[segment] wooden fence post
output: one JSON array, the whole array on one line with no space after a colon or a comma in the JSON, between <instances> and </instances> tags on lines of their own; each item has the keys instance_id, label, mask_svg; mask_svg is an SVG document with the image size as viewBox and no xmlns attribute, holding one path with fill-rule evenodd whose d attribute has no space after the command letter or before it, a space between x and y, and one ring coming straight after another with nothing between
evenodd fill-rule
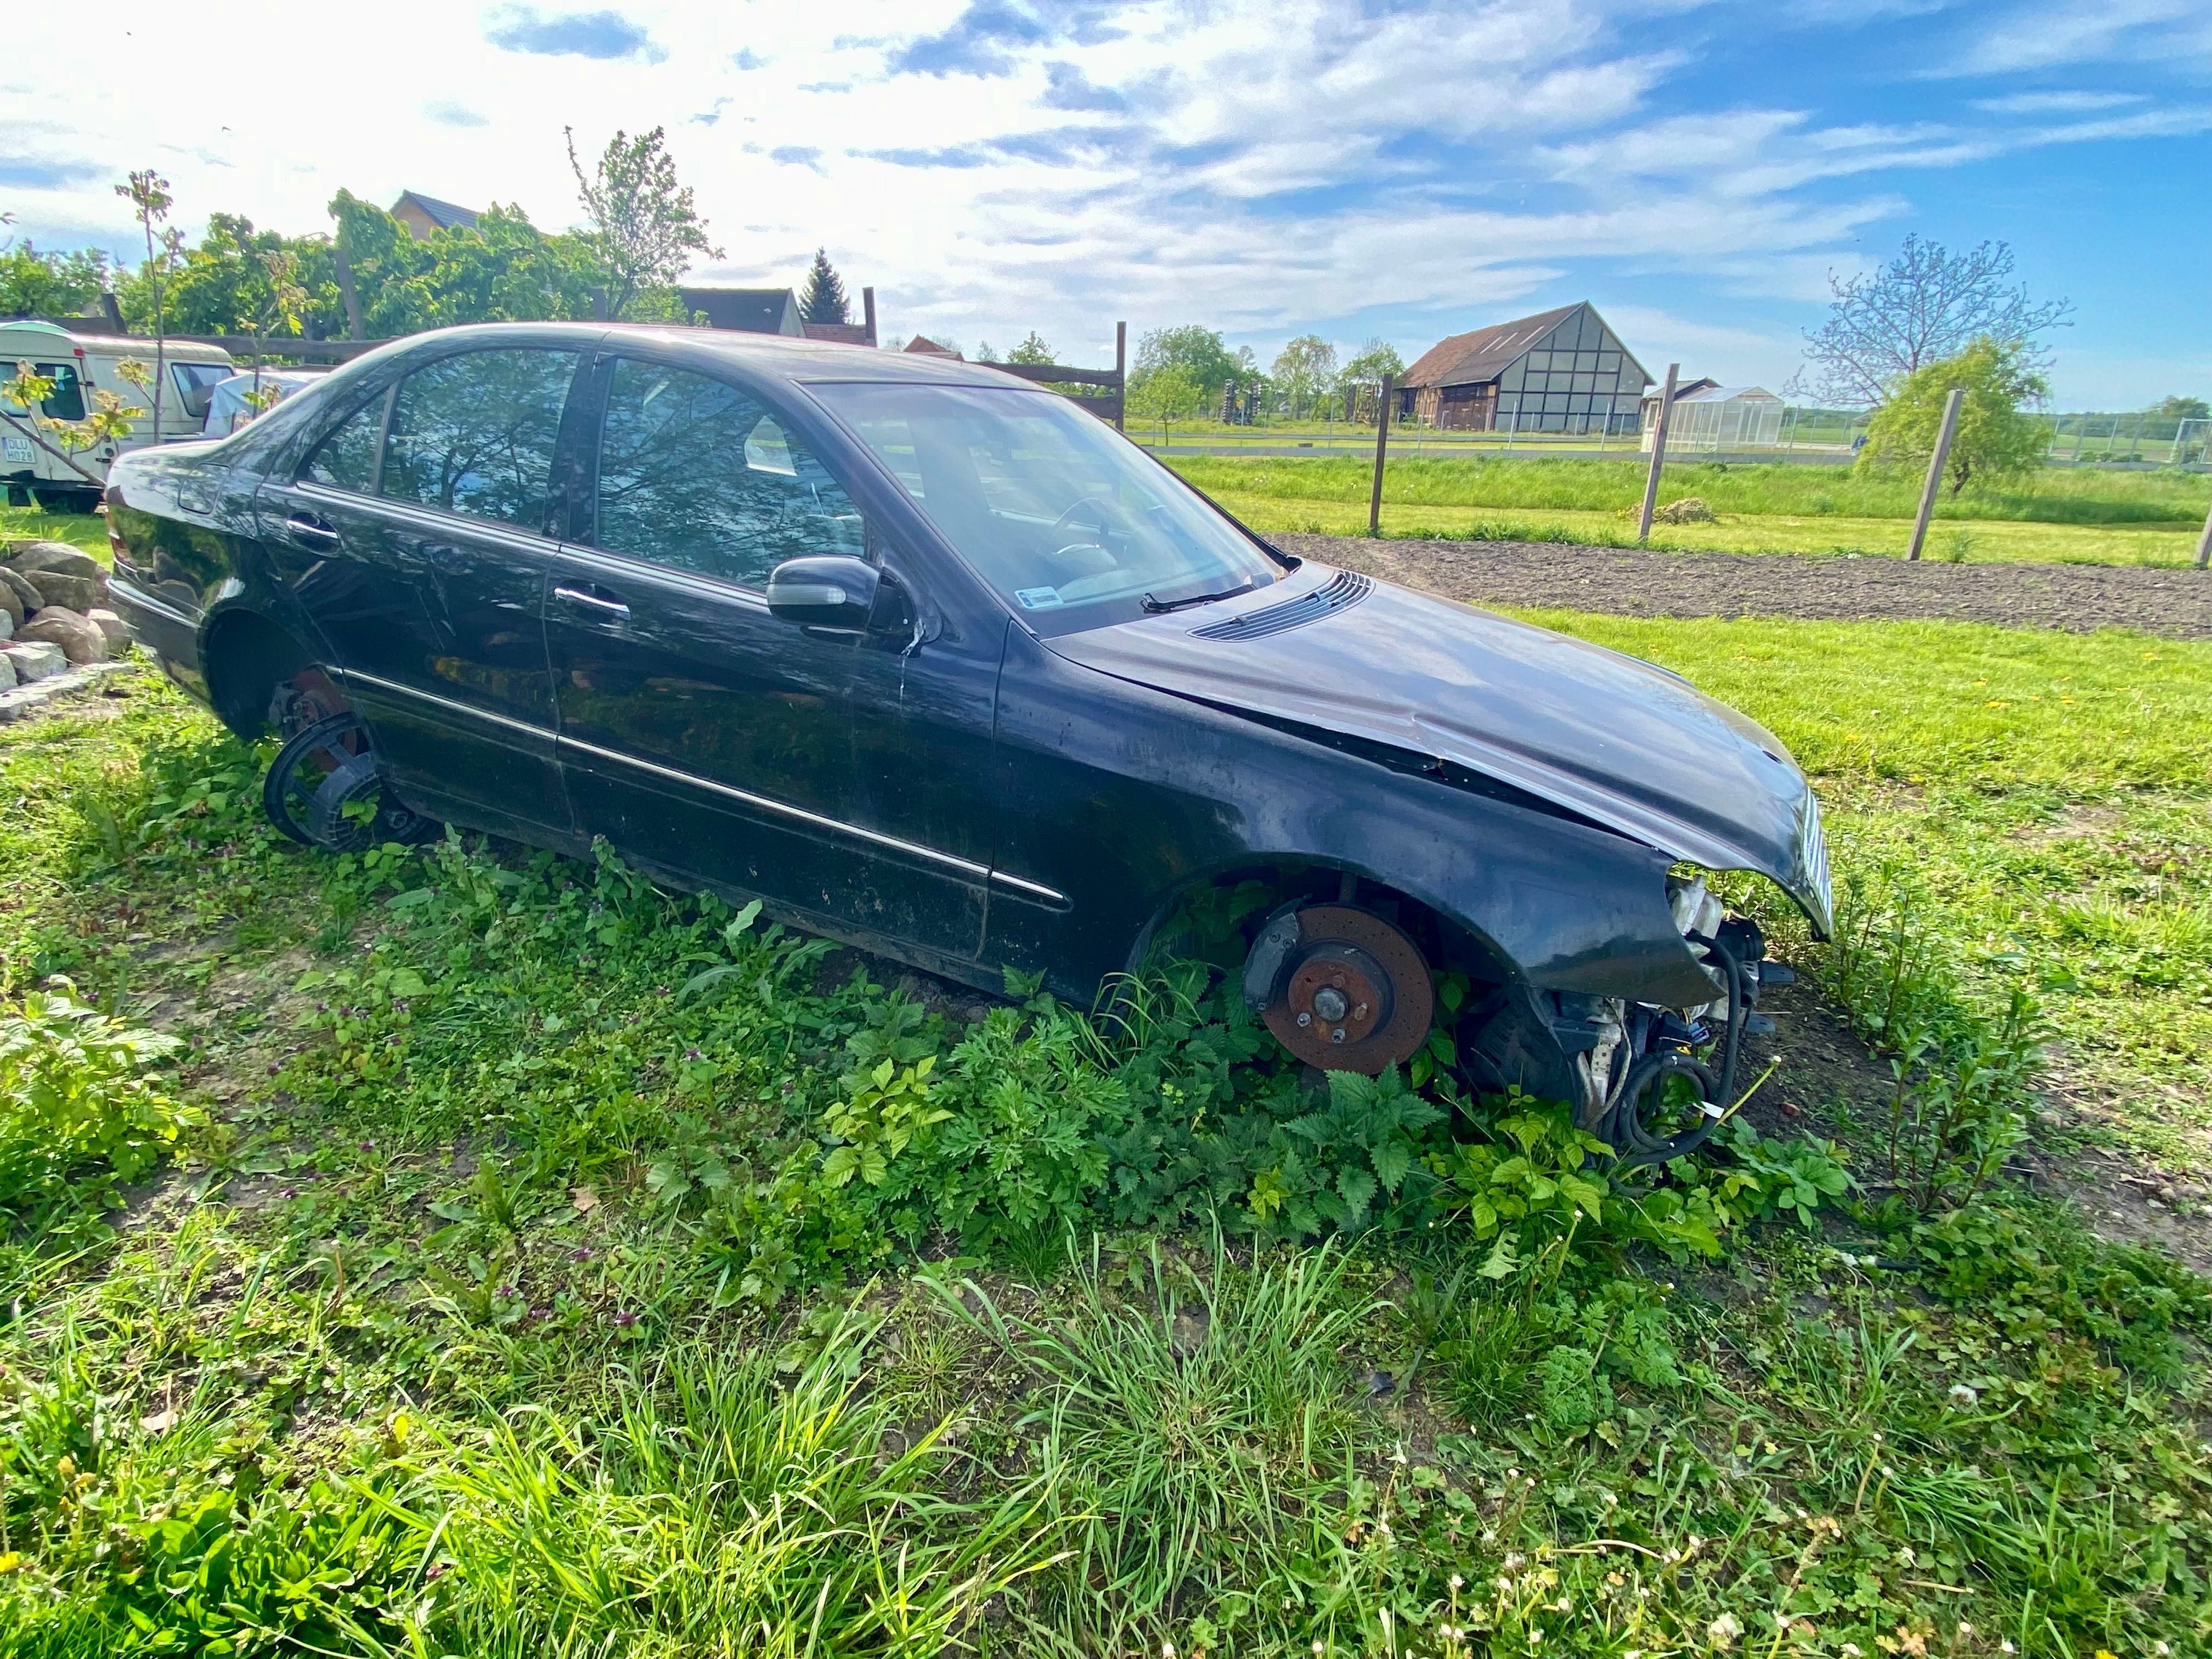
<instances>
[{"instance_id":1,"label":"wooden fence post","mask_svg":"<svg viewBox=\"0 0 2212 1659\"><path fill-rule=\"evenodd\" d=\"M1377 429L1370 499L1369 535L1376 538L1380 537L1379 515L1382 490L1391 403L1395 379L1387 371L1382 379L1377 407Z\"/></svg>"},{"instance_id":2,"label":"wooden fence post","mask_svg":"<svg viewBox=\"0 0 2212 1659\"><path fill-rule=\"evenodd\" d=\"M1964 395L1964 387L1953 387L1948 392L1938 434L1931 457L1908 553L1909 561L1919 561L1942 479L1942 471L1956 428Z\"/></svg>"},{"instance_id":3,"label":"wooden fence post","mask_svg":"<svg viewBox=\"0 0 2212 1659\"><path fill-rule=\"evenodd\" d=\"M1679 376L1680 363L1670 363L1665 378L1662 403L1655 426L1653 450L1640 512L1638 541L1640 545L1648 540L1656 504L1673 403Z\"/></svg>"},{"instance_id":4,"label":"wooden fence post","mask_svg":"<svg viewBox=\"0 0 2212 1659\"><path fill-rule=\"evenodd\" d=\"M2212 511L2208 511L2206 522L2197 547L2194 565L2195 569L2203 570L2212 565Z\"/></svg>"},{"instance_id":5,"label":"wooden fence post","mask_svg":"<svg viewBox=\"0 0 2212 1659\"><path fill-rule=\"evenodd\" d=\"M1115 369L1117 394L1120 400L1115 417L1115 425L1117 432L1124 432L1127 391L1126 362L1127 347L1127 322L1123 320L1116 323Z\"/></svg>"}]
</instances>

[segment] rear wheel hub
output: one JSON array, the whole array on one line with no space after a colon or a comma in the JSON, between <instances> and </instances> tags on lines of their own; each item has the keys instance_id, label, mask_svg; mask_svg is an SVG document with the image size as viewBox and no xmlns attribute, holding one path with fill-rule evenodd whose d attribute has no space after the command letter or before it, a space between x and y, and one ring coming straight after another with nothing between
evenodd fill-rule
<instances>
[{"instance_id":1,"label":"rear wheel hub","mask_svg":"<svg viewBox=\"0 0 2212 1659\"><path fill-rule=\"evenodd\" d=\"M1374 1075L1412 1058L1426 1038L1433 1015L1433 993L1427 964L1413 940L1393 923L1370 912L1344 905L1318 905L1297 912L1299 939L1289 952L1275 992L1261 1015L1271 1033L1296 1057L1321 1068Z\"/></svg>"}]
</instances>

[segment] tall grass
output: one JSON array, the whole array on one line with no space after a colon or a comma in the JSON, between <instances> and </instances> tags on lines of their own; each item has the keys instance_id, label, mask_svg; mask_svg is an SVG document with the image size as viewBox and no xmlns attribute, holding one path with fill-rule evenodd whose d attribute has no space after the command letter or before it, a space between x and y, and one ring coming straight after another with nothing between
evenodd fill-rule
<instances>
[{"instance_id":1,"label":"tall grass","mask_svg":"<svg viewBox=\"0 0 2212 1659\"><path fill-rule=\"evenodd\" d=\"M1510 460L1407 457L1385 465L1384 500L1392 504L1606 511L1633 506L1641 498L1645 467L1638 460ZM2190 525L2201 523L2212 500L2212 477L2179 472L2105 474L2045 470L2002 484L1977 485L1941 503L1943 518L2090 525ZM1722 514L1911 519L1917 510L1919 481L1899 471L1863 476L1852 470L1809 465L1684 463L1662 470L1662 500L1697 495ZM1366 501L1372 480L1371 462L1352 456L1297 459L1177 455L1170 464L1201 489L1293 500Z\"/></svg>"}]
</instances>

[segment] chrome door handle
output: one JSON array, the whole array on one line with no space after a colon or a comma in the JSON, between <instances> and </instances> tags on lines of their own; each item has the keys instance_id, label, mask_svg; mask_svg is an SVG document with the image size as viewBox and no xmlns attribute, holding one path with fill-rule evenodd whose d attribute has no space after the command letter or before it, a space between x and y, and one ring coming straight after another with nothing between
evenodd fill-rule
<instances>
[{"instance_id":1,"label":"chrome door handle","mask_svg":"<svg viewBox=\"0 0 2212 1659\"><path fill-rule=\"evenodd\" d=\"M618 599L587 590L557 585L553 591L555 598L589 608L614 618L627 618L630 613L627 604Z\"/></svg>"},{"instance_id":2,"label":"chrome door handle","mask_svg":"<svg viewBox=\"0 0 2212 1659\"><path fill-rule=\"evenodd\" d=\"M338 532L326 523L309 514L295 514L286 520L286 528L295 540L321 547L335 547L340 540Z\"/></svg>"}]
</instances>

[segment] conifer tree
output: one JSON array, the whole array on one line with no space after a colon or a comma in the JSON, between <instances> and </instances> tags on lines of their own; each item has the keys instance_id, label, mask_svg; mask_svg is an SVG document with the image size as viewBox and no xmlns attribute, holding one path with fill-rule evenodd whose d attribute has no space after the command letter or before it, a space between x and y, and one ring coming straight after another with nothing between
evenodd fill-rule
<instances>
[{"instance_id":1,"label":"conifer tree","mask_svg":"<svg viewBox=\"0 0 2212 1659\"><path fill-rule=\"evenodd\" d=\"M842 280L827 258L825 250L818 247L811 266L800 302L802 321L815 324L843 324L848 321L848 301Z\"/></svg>"}]
</instances>

